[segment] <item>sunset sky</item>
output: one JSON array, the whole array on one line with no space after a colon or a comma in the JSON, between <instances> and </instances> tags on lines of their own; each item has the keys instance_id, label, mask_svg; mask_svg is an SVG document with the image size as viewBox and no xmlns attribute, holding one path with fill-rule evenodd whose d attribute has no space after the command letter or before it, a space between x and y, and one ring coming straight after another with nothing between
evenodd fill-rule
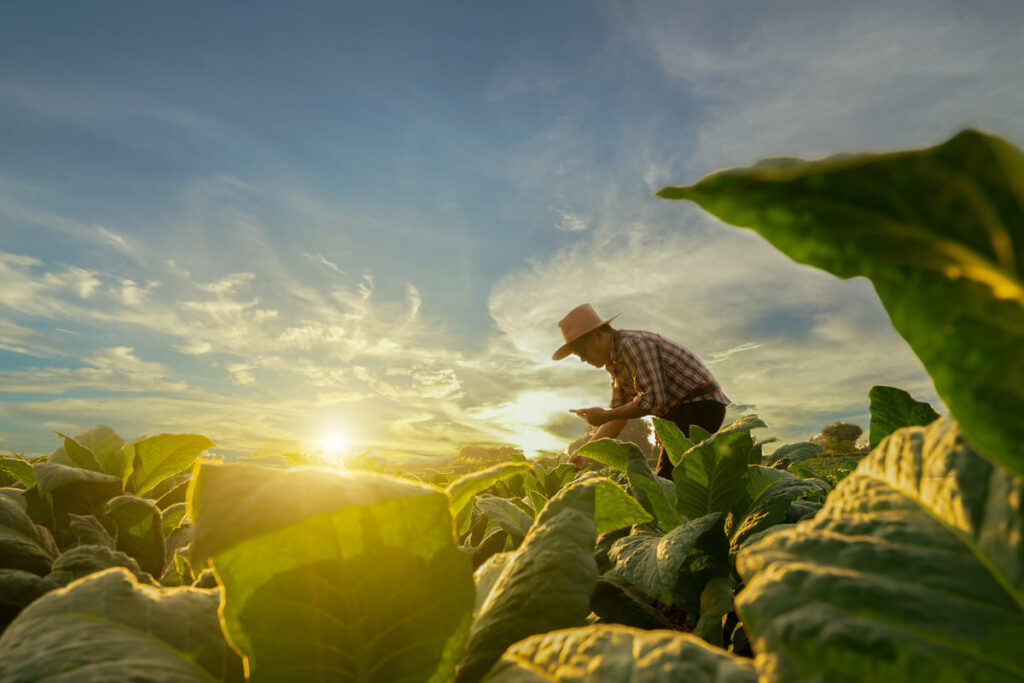
<instances>
[{"instance_id":1,"label":"sunset sky","mask_svg":"<svg viewBox=\"0 0 1024 683\"><path fill-rule=\"evenodd\" d=\"M454 455L462 443L485 442L561 451L584 427L567 409L607 403L608 375L574 360L549 360L561 340L555 323L573 306L588 301L620 327L658 331L700 354L736 405L731 414L758 413L781 441L805 440L836 419L868 425L868 391L874 383L898 386L939 406L929 379L864 280L844 281L789 261L752 232L722 225L693 205L651 197L666 184L688 184L709 172L775 155L816 158L843 151L907 149L937 144L965 126L980 127L1024 147L1024 4L1017 0L862 2L567 2L7 3L0 13L0 448L29 453L52 452L61 433L106 423L126 438L163 432L202 432L231 454L318 448L332 435L347 453Z\"/></svg>"}]
</instances>

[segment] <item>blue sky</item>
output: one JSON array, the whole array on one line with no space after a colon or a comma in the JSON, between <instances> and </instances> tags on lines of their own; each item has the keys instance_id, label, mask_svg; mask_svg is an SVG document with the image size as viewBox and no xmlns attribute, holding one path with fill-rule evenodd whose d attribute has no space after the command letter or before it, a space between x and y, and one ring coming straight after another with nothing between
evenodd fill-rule
<instances>
[{"instance_id":1,"label":"blue sky","mask_svg":"<svg viewBox=\"0 0 1024 683\"><path fill-rule=\"evenodd\" d=\"M1024 4L986 2L759 2L281 3L93 3L47 8L36 2L8 3L0 15L0 447L48 453L61 433L106 423L127 437L170 431L200 432L234 452L316 447L325 434L344 434L352 452L453 454L462 443L491 442L560 449L583 428L566 410L607 401L607 375L574 362L552 363L558 318L586 300L627 327L658 330L701 354L741 411L757 412L781 440L805 439L836 418L867 424L867 390L874 384L894 384L935 403L932 385L864 281L844 281L792 263L749 232L723 226L689 205L651 198L662 185L688 183L711 171L773 155L818 157L842 151L912 148L938 143L964 126L982 127L1024 146Z\"/></svg>"}]
</instances>

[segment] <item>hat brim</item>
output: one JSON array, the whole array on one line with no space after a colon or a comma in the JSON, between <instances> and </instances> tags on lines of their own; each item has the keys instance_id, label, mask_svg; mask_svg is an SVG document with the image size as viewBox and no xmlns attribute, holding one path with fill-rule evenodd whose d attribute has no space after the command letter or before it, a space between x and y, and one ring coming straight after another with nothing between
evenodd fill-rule
<instances>
[{"instance_id":1,"label":"hat brim","mask_svg":"<svg viewBox=\"0 0 1024 683\"><path fill-rule=\"evenodd\" d=\"M552 360L558 361L563 359L572 354L571 346L574 342L593 331L609 323L621 314L616 314L610 318L598 323L586 330L581 332L557 349L552 356Z\"/></svg>"}]
</instances>

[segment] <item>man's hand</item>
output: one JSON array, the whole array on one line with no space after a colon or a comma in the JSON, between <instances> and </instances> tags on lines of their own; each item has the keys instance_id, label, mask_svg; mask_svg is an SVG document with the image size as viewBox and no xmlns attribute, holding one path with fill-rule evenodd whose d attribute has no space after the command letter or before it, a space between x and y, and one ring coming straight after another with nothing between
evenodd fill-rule
<instances>
[{"instance_id":1,"label":"man's hand","mask_svg":"<svg viewBox=\"0 0 1024 683\"><path fill-rule=\"evenodd\" d=\"M593 426L598 427L608 422L611 418L608 413L611 412L605 408L597 407L577 409L570 409L569 412L573 413L585 420L589 424Z\"/></svg>"}]
</instances>

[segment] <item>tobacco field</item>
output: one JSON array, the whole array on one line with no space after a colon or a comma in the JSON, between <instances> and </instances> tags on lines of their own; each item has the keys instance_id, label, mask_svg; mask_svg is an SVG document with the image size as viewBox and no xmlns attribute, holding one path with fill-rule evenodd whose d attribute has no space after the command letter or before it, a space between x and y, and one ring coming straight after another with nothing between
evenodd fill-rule
<instances>
[{"instance_id":1,"label":"tobacco field","mask_svg":"<svg viewBox=\"0 0 1024 683\"><path fill-rule=\"evenodd\" d=\"M711 435L694 428L689 440L671 423L654 419L656 433L675 465L672 480L658 478L636 445L612 440L589 443L579 453L595 461L581 472L562 458L515 459L474 472L380 473L355 462L348 468L319 468L299 455L222 461L203 453L215 443L196 434L166 434L127 441L106 426L59 436L53 454L30 461L14 454L0 458L0 681L490 681L616 681L771 682L826 681L1024 681L1024 195L1024 154L1001 139L969 130L934 148L900 153L845 155L818 161L775 159L710 175L689 187L665 187L660 197L693 201L725 223L754 230L794 260L843 277L870 278L893 324L924 364L950 414L947 418L897 388L878 386L871 391L870 452L847 477L817 478L795 465L819 448L811 443L785 444L767 456L756 432L769 425L749 414Z\"/></svg>"}]
</instances>

